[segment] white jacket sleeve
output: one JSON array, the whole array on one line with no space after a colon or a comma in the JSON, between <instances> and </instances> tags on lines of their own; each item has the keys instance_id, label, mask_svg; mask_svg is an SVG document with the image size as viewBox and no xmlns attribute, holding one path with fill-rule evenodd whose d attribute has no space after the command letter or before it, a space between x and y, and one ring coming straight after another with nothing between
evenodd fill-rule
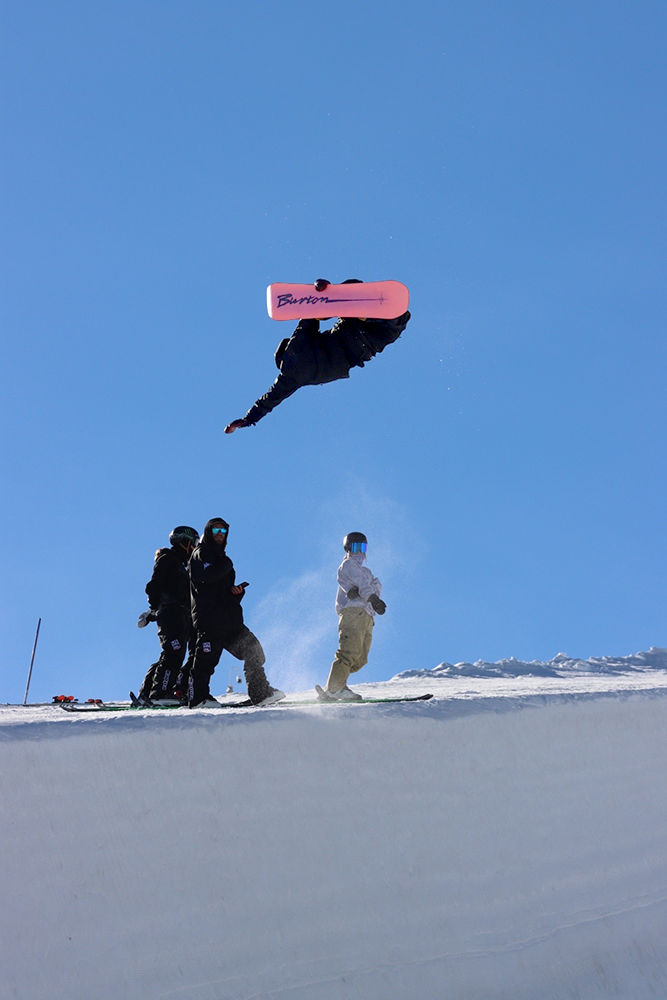
<instances>
[{"instance_id":1,"label":"white jacket sleeve","mask_svg":"<svg viewBox=\"0 0 667 1000\"><path fill-rule=\"evenodd\" d=\"M368 601L372 594L380 595L382 587L380 582L367 567L353 559L345 558L339 568L337 577L338 585L338 590L336 602L336 609L339 614L344 607L351 606L361 607L369 614L374 616L374 612ZM349 599L346 594L355 585L359 591L359 598Z\"/></svg>"}]
</instances>

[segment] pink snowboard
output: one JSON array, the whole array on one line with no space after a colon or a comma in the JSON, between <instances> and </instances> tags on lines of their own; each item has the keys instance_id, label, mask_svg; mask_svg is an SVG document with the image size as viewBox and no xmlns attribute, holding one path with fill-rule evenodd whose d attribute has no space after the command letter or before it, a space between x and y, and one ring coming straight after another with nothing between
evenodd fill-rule
<instances>
[{"instance_id":1,"label":"pink snowboard","mask_svg":"<svg viewBox=\"0 0 667 1000\"><path fill-rule=\"evenodd\" d=\"M393 280L345 284L329 284L319 292L314 284L273 283L267 287L267 305L269 316L275 320L296 320L307 318L355 317L393 319L406 312L409 304L409 290L405 285Z\"/></svg>"}]
</instances>

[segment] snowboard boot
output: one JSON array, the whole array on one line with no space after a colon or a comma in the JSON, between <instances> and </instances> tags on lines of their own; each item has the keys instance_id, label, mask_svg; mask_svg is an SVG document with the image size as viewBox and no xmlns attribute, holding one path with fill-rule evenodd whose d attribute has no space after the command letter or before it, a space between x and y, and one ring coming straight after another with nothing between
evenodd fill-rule
<instances>
[{"instance_id":1,"label":"snowboard boot","mask_svg":"<svg viewBox=\"0 0 667 1000\"><path fill-rule=\"evenodd\" d=\"M326 689L322 689L319 685L316 685L316 690L318 695L318 699L325 702L355 702L363 700L362 696L352 690L347 685L337 692L333 692Z\"/></svg>"},{"instance_id":2,"label":"snowboard boot","mask_svg":"<svg viewBox=\"0 0 667 1000\"><path fill-rule=\"evenodd\" d=\"M257 703L257 707L265 707L278 702L282 700L286 697L285 693L277 689L271 688L271 693L261 701Z\"/></svg>"}]
</instances>

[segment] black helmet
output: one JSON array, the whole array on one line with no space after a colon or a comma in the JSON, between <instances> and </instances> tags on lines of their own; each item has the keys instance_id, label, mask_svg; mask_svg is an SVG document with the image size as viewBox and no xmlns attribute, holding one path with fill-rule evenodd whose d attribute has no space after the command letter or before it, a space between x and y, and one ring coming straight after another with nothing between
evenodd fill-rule
<instances>
[{"instance_id":1,"label":"black helmet","mask_svg":"<svg viewBox=\"0 0 667 1000\"><path fill-rule=\"evenodd\" d=\"M367 543L367 538L362 532L352 532L347 534L343 540L343 544L345 551L350 551L350 547L352 543Z\"/></svg>"},{"instance_id":2,"label":"black helmet","mask_svg":"<svg viewBox=\"0 0 667 1000\"><path fill-rule=\"evenodd\" d=\"M185 543L190 542L195 546L199 540L199 535L195 528L183 525L174 528L169 537L170 544L174 545L177 543Z\"/></svg>"}]
</instances>

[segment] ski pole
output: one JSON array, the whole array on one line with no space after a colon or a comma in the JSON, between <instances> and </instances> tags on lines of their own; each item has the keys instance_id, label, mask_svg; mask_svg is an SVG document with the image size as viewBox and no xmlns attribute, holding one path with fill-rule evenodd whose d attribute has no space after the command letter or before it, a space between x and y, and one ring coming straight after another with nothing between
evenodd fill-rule
<instances>
[{"instance_id":1,"label":"ski pole","mask_svg":"<svg viewBox=\"0 0 667 1000\"><path fill-rule=\"evenodd\" d=\"M30 665L26 688L23 705L26 705L33 667L37 644L41 623L41 618L39 618L35 636Z\"/></svg>"}]
</instances>

